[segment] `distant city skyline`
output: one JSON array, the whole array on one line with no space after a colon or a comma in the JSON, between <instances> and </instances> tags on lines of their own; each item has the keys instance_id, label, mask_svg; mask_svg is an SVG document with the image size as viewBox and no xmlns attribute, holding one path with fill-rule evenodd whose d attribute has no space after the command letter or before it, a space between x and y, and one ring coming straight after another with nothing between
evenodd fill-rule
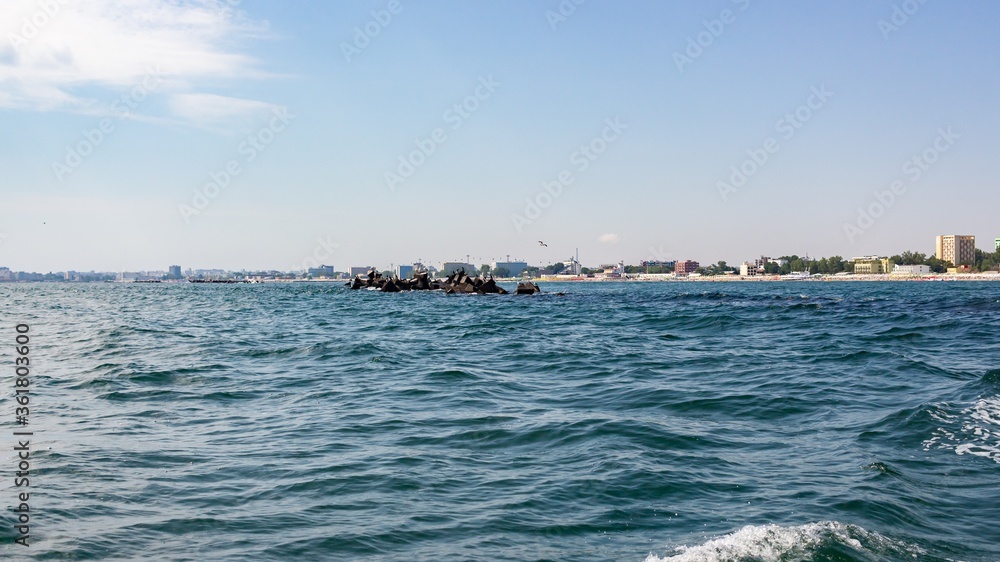
<instances>
[{"instance_id":1,"label":"distant city skyline","mask_svg":"<svg viewBox=\"0 0 1000 562\"><path fill-rule=\"evenodd\" d=\"M398 263L384 263L369 260L362 265L352 263L339 266L316 260L315 265L307 264L297 269L267 268L226 268L206 266L188 267L172 264L164 268L153 267L116 270L82 269L52 269L45 271L30 271L34 273L134 273L138 272L162 274L174 278L190 275L194 272L254 272L265 271L298 272L347 273L352 277L357 274L363 274L373 267L380 271L391 271L399 275L400 270L411 274L417 264L437 270L448 271L467 266L472 270L478 271L483 265L506 270L514 269L521 270L531 267L543 267L560 263L571 267L578 257L574 256L546 262L531 263L506 256L502 259L492 259L485 261L478 261L467 254L467 261L453 260L432 261L421 259ZM838 256L845 260L861 260L874 261L904 252L912 251L953 263L961 263L973 260L975 249L990 252L988 247L979 247L976 235L951 235L935 236L935 247L931 252L913 248L899 249L884 253L868 255L849 255L841 254L821 255L763 252L756 255L771 258L791 256L818 260ZM672 262L711 265L724 260L728 266L738 268L742 265L760 263L756 256L750 256L735 262L727 260L671 259L661 258L633 261L625 260L594 262L579 262L580 267L591 268L617 264L640 265L648 261L652 264ZM0 270L30 272L0 264ZM994 252L1000 252L1000 238L995 238ZM959 255L955 253L957 245L964 239Z\"/></svg>"},{"instance_id":2,"label":"distant city skyline","mask_svg":"<svg viewBox=\"0 0 1000 562\"><path fill-rule=\"evenodd\" d=\"M0 5L0 111L8 131L0 144L0 266L23 271L136 271L169 267L268 270L306 269L314 260L345 268L375 260L385 265L472 259L478 264L510 257L540 265L566 260L578 247L584 264L690 259L735 265L761 255L861 256L910 250L934 254L936 235L975 234L983 251L1000 233L995 155L1000 150L996 30L1000 5L983 0L955 3L888 0L777 4L745 0L705 2L441 2L422 4L399 0L284 5L252 0L98 0L76 3L11 0Z\"/></svg>"}]
</instances>

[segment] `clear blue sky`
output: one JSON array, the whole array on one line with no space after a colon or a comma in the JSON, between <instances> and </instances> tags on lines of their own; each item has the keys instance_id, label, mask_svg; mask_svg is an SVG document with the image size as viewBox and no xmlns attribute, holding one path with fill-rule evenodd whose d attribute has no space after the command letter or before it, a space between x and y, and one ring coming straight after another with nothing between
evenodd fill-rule
<instances>
[{"instance_id":1,"label":"clear blue sky","mask_svg":"<svg viewBox=\"0 0 1000 562\"><path fill-rule=\"evenodd\" d=\"M659 258L738 262L764 254L863 255L932 250L937 233L975 234L985 250L1000 233L996 155L1000 150L999 3L982 0L779 2L728 0L677 2L587 0L579 5L556 2L333 2L54 0L49 15L37 0L7 0L0 13L0 266L36 271L164 269L168 266L291 269L318 255L337 267L465 259L481 263L508 255L541 264L564 260L578 247L584 265ZM215 197L195 196L232 163L239 170ZM420 140L427 151L402 181L389 181ZM753 172L736 192L718 186L743 165ZM573 177L554 199L541 187L565 170ZM895 180L900 192L881 214L874 191L889 191ZM905 163L924 152L935 161L923 169ZM590 160L576 152L585 144L604 151ZM791 129L782 118L797 111L807 118ZM536 216L526 209L526 198L548 205ZM873 207L878 218L859 221L858 209ZM76 160L67 147L90 152Z\"/></svg>"}]
</instances>

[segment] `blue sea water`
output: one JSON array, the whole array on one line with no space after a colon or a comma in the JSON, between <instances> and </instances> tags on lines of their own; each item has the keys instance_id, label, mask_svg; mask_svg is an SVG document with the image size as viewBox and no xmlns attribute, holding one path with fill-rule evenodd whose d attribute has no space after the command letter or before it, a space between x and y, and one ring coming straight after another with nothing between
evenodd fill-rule
<instances>
[{"instance_id":1,"label":"blue sea water","mask_svg":"<svg viewBox=\"0 0 1000 562\"><path fill-rule=\"evenodd\" d=\"M1 432L2 560L71 560L742 561L1000 560L1000 283L669 283L547 284L537 296L449 296L437 293L384 294L325 284L226 285L58 284L0 285ZM30 324L32 370L31 547L13 544L16 499L13 382L15 324Z\"/></svg>"}]
</instances>

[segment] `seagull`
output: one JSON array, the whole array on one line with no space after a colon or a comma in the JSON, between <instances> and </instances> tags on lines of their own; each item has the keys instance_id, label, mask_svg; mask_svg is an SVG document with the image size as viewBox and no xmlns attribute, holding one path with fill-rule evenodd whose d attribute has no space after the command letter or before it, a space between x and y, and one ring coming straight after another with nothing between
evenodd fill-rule
<instances>
[{"instance_id":1,"label":"seagull","mask_svg":"<svg viewBox=\"0 0 1000 562\"><path fill-rule=\"evenodd\" d=\"M540 246L547 247L548 247L548 245L542 241L539 240L538 242Z\"/></svg>"}]
</instances>

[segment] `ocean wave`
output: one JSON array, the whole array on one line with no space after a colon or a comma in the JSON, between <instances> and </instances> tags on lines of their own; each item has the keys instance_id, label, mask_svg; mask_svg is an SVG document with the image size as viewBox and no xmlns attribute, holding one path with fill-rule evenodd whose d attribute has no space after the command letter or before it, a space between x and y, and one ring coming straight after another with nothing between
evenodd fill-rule
<instances>
[{"instance_id":1,"label":"ocean wave","mask_svg":"<svg viewBox=\"0 0 1000 562\"><path fill-rule=\"evenodd\" d=\"M776 525L747 526L731 534L710 540L700 545L691 547L686 546L678 547L675 554L663 558L651 553L643 562L783 562L797 560L812 560L817 558L843 560L866 559L913 559L926 553L920 547L896 541L854 525L843 524L838 522L819 522L800 526L784 527Z\"/></svg>"},{"instance_id":2,"label":"ocean wave","mask_svg":"<svg viewBox=\"0 0 1000 562\"><path fill-rule=\"evenodd\" d=\"M41 437L32 443L32 467L44 471L45 517L38 521L39 558L132 559L137 551L159 560L413 560L644 560L698 561L923 562L1000 560L995 522L1000 520L1000 490L996 485L1000 446L1000 372L990 338L1000 330L1000 306L985 307L972 322L946 306L969 299L1000 298L1000 284L726 284L702 294L686 283L545 285L549 298L452 299L443 294L376 294L325 284L288 284L224 287L37 284L0 301L10 317L31 319L31 422ZM0 283L0 298L18 288ZM10 526L0 538L18 536Z\"/></svg>"},{"instance_id":3,"label":"ocean wave","mask_svg":"<svg viewBox=\"0 0 1000 562\"><path fill-rule=\"evenodd\" d=\"M945 405L940 405L931 412L931 417L944 425L934 430L932 437L923 442L924 450L940 449L953 451L959 455L969 455L986 458L1000 464L1000 396L981 397L974 405L957 412Z\"/></svg>"}]
</instances>

